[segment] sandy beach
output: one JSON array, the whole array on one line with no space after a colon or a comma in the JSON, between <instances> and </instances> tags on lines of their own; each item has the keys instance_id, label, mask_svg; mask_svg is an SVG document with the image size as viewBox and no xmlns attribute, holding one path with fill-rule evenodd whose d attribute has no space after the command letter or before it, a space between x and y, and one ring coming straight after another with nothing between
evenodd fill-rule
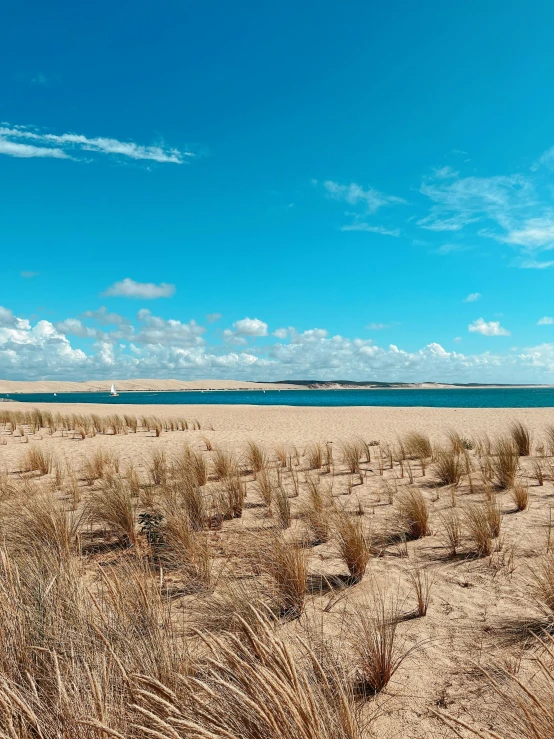
<instances>
[{"instance_id":1,"label":"sandy beach","mask_svg":"<svg viewBox=\"0 0 554 739\"><path fill-rule=\"evenodd\" d=\"M255 583L242 580L259 537L269 535L276 525L275 490L285 490L291 517L283 536L291 546L302 541L306 557L309 584L303 617L282 624L280 632L292 643L318 630L347 665L353 659L352 624L359 609L368 609L377 589L398 604L398 640L411 655L398 668L386 689L363 708L371 717L371 736L414 738L453 736L433 712L439 705L463 720L495 727L494 709L500 699L474 665L497 669L516 660L523 676L529 674L524 655L530 647L528 625L544 623L529 574L545 557L554 489L553 465L546 428L554 421L553 409L464 409L345 407L341 408L181 405L30 404L13 402L0 405L0 412L38 410L67 416L65 423L78 429L91 414L106 418L115 413L139 417L138 432L84 434L79 431L36 429L15 424L0 427L1 506L30 491L47 491L63 508L86 511L87 501L104 490L102 479L87 482L87 463L101 451L108 454L111 473L127 485L132 469L140 486L133 513L163 511L168 493L163 484L152 484L154 461L161 451L170 476L173 460L181 459L186 445L205 462L208 477L202 487L206 500L219 500L226 483L217 472L216 450L228 451L240 466L247 498L240 518L224 520L219 530L206 532L217 570L223 572L214 592L186 594L179 569L166 572L164 583L180 594L171 601L171 613L182 622L195 619L232 582ZM358 584L348 583L334 532L324 541L307 544L311 479L329 496L330 517L341 511L366 526L375 543L365 575ZM519 512L510 489L498 489L486 476L484 461L496 459L485 440L507 435L516 419L529 430L532 440L531 456L520 457L516 479L528 492L528 505ZM78 556L92 582L102 567L121 568L130 556L127 550L118 551L116 533L105 523L106 548L86 548L93 530L83 524L80 543L91 553ZM496 506L501 528L486 556L477 552L466 519L473 507ZM430 517L425 537L401 537L398 526L402 500L417 490ZM451 449L447 433L454 430L468 447L456 457L468 466L456 485L444 485L437 474L438 449ZM429 586L429 608L426 616L416 617L412 573L421 572ZM411 431L429 438L434 448L433 459L399 450ZM51 472L41 476L24 466L30 449L40 449L53 459ZM361 454L357 473L348 468L343 443L357 439L372 445ZM266 454L265 473L253 473L247 461L247 442L259 443ZM154 416L169 425L172 419L187 419L189 430L154 430L156 420L141 428L140 419ZM450 553L444 522L454 515L461 528L456 553ZM318 442L323 456L332 448L332 464L313 465L310 452ZM260 474L269 475L273 488L264 499ZM280 448L285 450L285 466L279 460Z\"/></svg>"},{"instance_id":2,"label":"sandy beach","mask_svg":"<svg viewBox=\"0 0 554 739\"><path fill-rule=\"evenodd\" d=\"M79 404L15 403L11 405L0 406L0 410L10 407L25 410L35 408L56 413L96 414L104 416L114 413L126 413L138 416L156 415L162 418L182 417L199 419L205 432L217 443L239 447L249 438L268 444L286 442L302 444L314 441L336 441L354 436L360 436L366 439L392 441L410 431L416 430L428 434L435 443L444 442L444 432L454 428L462 435L473 436L485 433L493 435L504 432L513 419L520 419L528 425L533 432L539 433L544 426L554 422L554 409L548 408L513 409L509 408L476 408L382 407L306 407L238 405L162 405L83 403ZM127 443L140 443L130 436L121 441Z\"/></svg>"}]
</instances>

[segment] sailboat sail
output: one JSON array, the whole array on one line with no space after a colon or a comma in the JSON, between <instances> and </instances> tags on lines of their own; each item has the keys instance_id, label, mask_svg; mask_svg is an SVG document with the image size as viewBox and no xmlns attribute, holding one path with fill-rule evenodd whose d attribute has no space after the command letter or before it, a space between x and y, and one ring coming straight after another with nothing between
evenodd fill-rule
<instances>
[{"instance_id":1,"label":"sailboat sail","mask_svg":"<svg viewBox=\"0 0 554 739\"><path fill-rule=\"evenodd\" d=\"M112 383L111 388L110 394L113 395L117 395L116 386L115 388L115 383Z\"/></svg>"}]
</instances>

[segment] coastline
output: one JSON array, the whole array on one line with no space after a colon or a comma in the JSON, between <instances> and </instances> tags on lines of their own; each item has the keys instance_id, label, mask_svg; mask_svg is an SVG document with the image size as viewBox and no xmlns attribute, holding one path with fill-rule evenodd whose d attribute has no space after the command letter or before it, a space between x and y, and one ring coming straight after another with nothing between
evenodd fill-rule
<instances>
[{"instance_id":1,"label":"coastline","mask_svg":"<svg viewBox=\"0 0 554 739\"><path fill-rule=\"evenodd\" d=\"M238 392L298 390L303 391L332 391L365 390L369 391L406 390L455 390L527 389L553 388L554 384L456 384L423 382L419 383L368 383L364 384L317 381L303 383L259 382L228 380L197 380L191 381L138 379L116 381L117 390L120 395L128 393L157 393L164 392L179 393L202 392ZM109 393L112 380L76 382L51 380L39 381L22 381L0 380L0 395L6 395L63 393L61 394Z\"/></svg>"}]
</instances>

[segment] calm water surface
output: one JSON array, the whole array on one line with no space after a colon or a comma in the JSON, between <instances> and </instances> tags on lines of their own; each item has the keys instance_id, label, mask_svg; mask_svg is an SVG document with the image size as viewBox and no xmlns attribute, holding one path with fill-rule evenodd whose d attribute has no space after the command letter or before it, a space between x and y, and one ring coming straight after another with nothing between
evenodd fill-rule
<instances>
[{"instance_id":1,"label":"calm water surface","mask_svg":"<svg viewBox=\"0 0 554 739\"><path fill-rule=\"evenodd\" d=\"M237 404L307 406L389 406L475 408L511 408L554 407L554 388L512 388L452 389L423 390L416 389L348 390L298 390L175 392L124 392L114 399L107 393L93 393L23 394L0 395L22 402L35 403L43 402L70 403L103 403L115 406L129 404L173 404L177 405L200 404L213 404L232 405Z\"/></svg>"}]
</instances>

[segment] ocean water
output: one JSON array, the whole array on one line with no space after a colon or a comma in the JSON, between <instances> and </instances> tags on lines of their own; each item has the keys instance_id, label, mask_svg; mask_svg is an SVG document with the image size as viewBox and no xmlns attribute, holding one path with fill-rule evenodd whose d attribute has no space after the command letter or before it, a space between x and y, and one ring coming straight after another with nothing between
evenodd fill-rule
<instances>
[{"instance_id":1,"label":"ocean water","mask_svg":"<svg viewBox=\"0 0 554 739\"><path fill-rule=\"evenodd\" d=\"M476 408L515 408L554 407L554 388L503 388L433 389L325 390L210 391L164 392L125 392L114 398L107 393L93 393L23 394L0 395L22 402L31 403L47 402L52 403L100 403L116 406L128 404L168 404L172 405L211 404L233 405L238 404L304 406L378 406Z\"/></svg>"}]
</instances>

